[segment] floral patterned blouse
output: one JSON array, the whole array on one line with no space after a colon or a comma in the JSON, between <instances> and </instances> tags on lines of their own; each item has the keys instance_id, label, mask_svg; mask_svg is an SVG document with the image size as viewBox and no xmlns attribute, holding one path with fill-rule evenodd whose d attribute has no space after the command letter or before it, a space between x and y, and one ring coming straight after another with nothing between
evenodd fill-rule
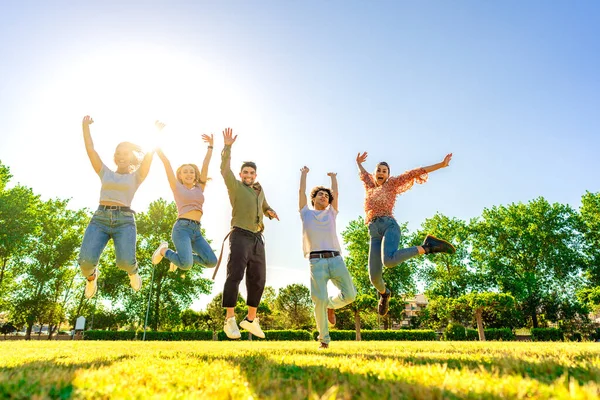
<instances>
[{"instance_id":1,"label":"floral patterned blouse","mask_svg":"<svg viewBox=\"0 0 600 400\"><path fill-rule=\"evenodd\" d=\"M366 216L366 224L369 224L374 218L385 216L393 217L393 211L397 196L410 189L414 183L422 184L426 182L428 178L428 174L422 167L405 172L398 176L390 177L382 186L377 186L373 177L370 173L364 172L360 173L360 178L365 187L366 193L364 205Z\"/></svg>"}]
</instances>

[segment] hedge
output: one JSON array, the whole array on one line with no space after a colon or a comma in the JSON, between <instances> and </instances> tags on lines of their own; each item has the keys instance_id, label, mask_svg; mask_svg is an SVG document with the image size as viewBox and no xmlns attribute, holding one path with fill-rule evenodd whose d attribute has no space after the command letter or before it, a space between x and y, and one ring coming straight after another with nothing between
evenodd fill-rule
<instances>
[{"instance_id":1,"label":"hedge","mask_svg":"<svg viewBox=\"0 0 600 400\"><path fill-rule=\"evenodd\" d=\"M213 332L206 330L202 330L198 331L146 331L146 340L153 341L202 341L213 340ZM143 333L137 334L141 340Z\"/></svg>"},{"instance_id":2,"label":"hedge","mask_svg":"<svg viewBox=\"0 0 600 400\"><path fill-rule=\"evenodd\" d=\"M449 324L446 329L443 335L444 340L449 341L479 341L479 335L478 330L467 328L459 324ZM511 341L515 339L515 335L510 328L490 328L484 330L486 340L492 340Z\"/></svg>"},{"instance_id":3,"label":"hedge","mask_svg":"<svg viewBox=\"0 0 600 400\"><path fill-rule=\"evenodd\" d=\"M134 340L136 336L136 331L119 331L97 330L89 330L84 332L84 340L109 340L113 341L120 340Z\"/></svg>"},{"instance_id":4,"label":"hedge","mask_svg":"<svg viewBox=\"0 0 600 400\"><path fill-rule=\"evenodd\" d=\"M432 330L409 330L403 329L401 330L361 330L361 340L366 341L433 341L437 340L437 334ZM332 341L354 341L356 338L356 332L352 330L330 330L329 333ZM313 337L316 341L319 335L318 331L313 331Z\"/></svg>"},{"instance_id":5,"label":"hedge","mask_svg":"<svg viewBox=\"0 0 600 400\"><path fill-rule=\"evenodd\" d=\"M311 341L311 336L309 331L303 330L264 330L265 336L264 340L279 341ZM222 330L218 334L219 341L230 340ZM241 331L241 338L238 340L248 340L248 331ZM253 335L252 340L263 340Z\"/></svg>"},{"instance_id":6,"label":"hedge","mask_svg":"<svg viewBox=\"0 0 600 400\"><path fill-rule=\"evenodd\" d=\"M560 329L552 328L531 328L531 335L532 341L563 341L563 333Z\"/></svg>"},{"instance_id":7,"label":"hedge","mask_svg":"<svg viewBox=\"0 0 600 400\"><path fill-rule=\"evenodd\" d=\"M515 340L515 335L510 328L491 328L487 329L484 329L485 336L486 340L510 341Z\"/></svg>"}]
</instances>

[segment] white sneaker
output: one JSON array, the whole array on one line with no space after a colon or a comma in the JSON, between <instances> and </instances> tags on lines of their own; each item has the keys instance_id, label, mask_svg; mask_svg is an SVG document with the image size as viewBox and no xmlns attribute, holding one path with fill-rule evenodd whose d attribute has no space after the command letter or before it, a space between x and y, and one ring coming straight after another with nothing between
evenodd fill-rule
<instances>
[{"instance_id":1,"label":"white sneaker","mask_svg":"<svg viewBox=\"0 0 600 400\"><path fill-rule=\"evenodd\" d=\"M138 272L134 274L128 274L130 280L130 284L134 291L139 291L142 285L142 280Z\"/></svg>"},{"instance_id":2,"label":"white sneaker","mask_svg":"<svg viewBox=\"0 0 600 400\"><path fill-rule=\"evenodd\" d=\"M235 319L235 317L231 317L227 319L226 320L224 326L224 331L229 339L237 339L241 338L241 335Z\"/></svg>"},{"instance_id":3,"label":"white sneaker","mask_svg":"<svg viewBox=\"0 0 600 400\"><path fill-rule=\"evenodd\" d=\"M259 321L258 317L255 317L253 321L251 322L245 319L240 323L240 327L248 331L254 335L260 338L265 338L265 335L261 328L260 329Z\"/></svg>"},{"instance_id":4,"label":"white sneaker","mask_svg":"<svg viewBox=\"0 0 600 400\"><path fill-rule=\"evenodd\" d=\"M172 263L170 263L169 273L170 272L174 272L178 270L176 269L178 269L176 265Z\"/></svg>"},{"instance_id":5,"label":"white sneaker","mask_svg":"<svg viewBox=\"0 0 600 400\"><path fill-rule=\"evenodd\" d=\"M163 241L158 247L155 251L152 256L152 263L156 265L157 264L162 260L164 256L160 252L164 249L168 249L168 243Z\"/></svg>"},{"instance_id":6,"label":"white sneaker","mask_svg":"<svg viewBox=\"0 0 600 400\"><path fill-rule=\"evenodd\" d=\"M94 274L94 279L90 281L86 277L86 284L84 294L87 299L91 299L97 292L97 282L99 274L99 271L96 267Z\"/></svg>"}]
</instances>

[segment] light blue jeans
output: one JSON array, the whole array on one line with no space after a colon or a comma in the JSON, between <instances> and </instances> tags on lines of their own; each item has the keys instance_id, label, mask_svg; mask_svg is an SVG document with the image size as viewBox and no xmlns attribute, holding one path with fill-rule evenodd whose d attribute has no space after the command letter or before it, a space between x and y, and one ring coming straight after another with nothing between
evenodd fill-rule
<instances>
[{"instance_id":1,"label":"light blue jeans","mask_svg":"<svg viewBox=\"0 0 600 400\"><path fill-rule=\"evenodd\" d=\"M370 236L369 265L369 273L371 282L380 293L384 293L386 289L385 283L383 280L383 265L388 268L393 267L413 257L419 255L417 247L398 249L400 238L400 229L395 219L391 217L379 217L369 223L368 227Z\"/></svg>"},{"instance_id":2,"label":"light blue jeans","mask_svg":"<svg viewBox=\"0 0 600 400\"><path fill-rule=\"evenodd\" d=\"M327 312L327 308L336 309L341 308L354 301L357 293L349 273L341 256L329 258L320 258L310 259L311 275L311 297L315 305L315 317L317 329L319 333L318 339L324 343L330 343L330 338L328 325ZM329 280L341 291L335 296L328 296L327 289L327 284Z\"/></svg>"},{"instance_id":3,"label":"light blue jeans","mask_svg":"<svg viewBox=\"0 0 600 400\"><path fill-rule=\"evenodd\" d=\"M118 268L125 271L129 274L133 274L138 272L136 257L136 225L133 212L114 210L96 210L85 232L79 255L78 262L83 275L87 277L93 274L103 251L109 240L113 239L116 258L116 264Z\"/></svg>"},{"instance_id":4,"label":"light blue jeans","mask_svg":"<svg viewBox=\"0 0 600 400\"><path fill-rule=\"evenodd\" d=\"M178 219L174 225L172 231L172 240L176 248L176 252L169 249L165 252L165 257L179 268L183 270L189 270L194 263L200 264L208 268L214 268L217 262L217 258L210 246L202 235L201 230L201 223L183 219Z\"/></svg>"}]
</instances>

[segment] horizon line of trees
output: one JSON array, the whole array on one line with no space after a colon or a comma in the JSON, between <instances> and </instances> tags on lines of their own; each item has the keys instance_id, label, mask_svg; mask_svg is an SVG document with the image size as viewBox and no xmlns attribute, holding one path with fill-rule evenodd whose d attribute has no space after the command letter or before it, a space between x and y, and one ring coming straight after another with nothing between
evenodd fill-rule
<instances>
[{"instance_id":1,"label":"horizon line of trees","mask_svg":"<svg viewBox=\"0 0 600 400\"><path fill-rule=\"evenodd\" d=\"M358 291L357 301L337 311L337 329L354 329L359 340L361 328L392 328L405 318L405 297L416 294L417 281L424 282L429 305L420 315L410 321L411 327L441 330L450 323L483 328L499 328L542 327L554 322L569 332L584 332L595 327L587 316L600 308L600 193L585 192L579 211L561 203L550 203L542 197L523 203L514 203L484 209L481 216L465 221L437 213L424 221L417 231L409 233L406 223L401 223L401 247L420 244L427 233L442 237L457 246L456 255L441 254L414 258L384 272L384 278L393 294L388 315L382 318L376 314L377 294L369 281L367 266L369 241L368 229L362 217L352 220L341 234L348 253L346 263ZM152 252L164 238L169 238L172 225L177 217L176 204L159 199L150 204L147 211L136 214L138 232L137 255L144 286L135 294L127 283L127 275L116 267L113 247L109 244L100 261L102 272L98 294L89 301L83 295L85 283L76 261L84 230L91 216L90 209L69 210L68 200L54 199L44 201L29 188L19 185L8 188L11 177L9 168L0 162L0 325L26 326L26 336L30 336L34 324L48 326L49 338L64 325L73 325L76 318L82 314L94 328L138 328L143 326L149 302L148 325L152 330L193 329L202 328L221 330L225 314L218 294L203 311L197 312L188 308L200 294L210 294L213 282L202 277L202 268L196 266L187 272L168 273L168 261L164 260L153 268L150 260ZM309 289L302 284L292 284L278 291L267 286L259 312L264 329L311 329L315 327ZM235 311L243 316L245 304L241 296Z\"/></svg>"}]
</instances>

